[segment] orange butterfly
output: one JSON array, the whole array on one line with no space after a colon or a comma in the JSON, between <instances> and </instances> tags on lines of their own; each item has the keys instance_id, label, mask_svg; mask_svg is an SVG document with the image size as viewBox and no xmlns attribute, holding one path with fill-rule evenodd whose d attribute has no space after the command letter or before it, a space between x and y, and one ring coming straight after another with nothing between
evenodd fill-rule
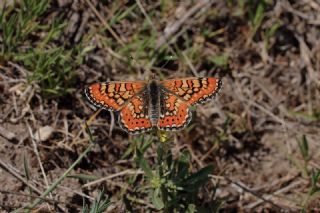
<instances>
[{"instance_id":1,"label":"orange butterfly","mask_svg":"<svg viewBox=\"0 0 320 213\"><path fill-rule=\"evenodd\" d=\"M154 80L148 81L117 82L113 81L93 84L85 89L85 93L90 102L97 107L112 111L120 111L119 122L120 126L127 132L131 134L138 134L143 132L150 131L154 126L161 130L172 131L179 130L187 126L191 120L192 115L189 108L190 106L205 102L215 97L218 93L222 85L222 81L217 78L209 77L207 78L187 78L158 81Z\"/></svg>"}]
</instances>

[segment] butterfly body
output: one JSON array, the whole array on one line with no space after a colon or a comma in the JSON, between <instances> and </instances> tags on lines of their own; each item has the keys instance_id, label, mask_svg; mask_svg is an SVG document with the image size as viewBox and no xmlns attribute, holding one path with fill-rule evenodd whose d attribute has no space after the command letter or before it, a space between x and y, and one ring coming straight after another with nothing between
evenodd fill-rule
<instances>
[{"instance_id":1,"label":"butterfly body","mask_svg":"<svg viewBox=\"0 0 320 213\"><path fill-rule=\"evenodd\" d=\"M221 87L221 80L216 78L208 77L210 78L192 78L178 79L159 81L155 80L147 81L117 82L106 82L93 84L85 89L85 93L90 102L97 107L106 109L112 111L119 111L119 125L126 131L133 134L149 131L154 128L169 131L179 130L187 126L191 119L192 115L190 106L205 102L215 97Z\"/></svg>"},{"instance_id":2,"label":"butterfly body","mask_svg":"<svg viewBox=\"0 0 320 213\"><path fill-rule=\"evenodd\" d=\"M153 127L157 125L157 123L159 116L160 112L159 111L161 107L160 104L161 106L162 99L161 101L162 96L161 93L161 89L155 80L153 80L148 84L146 93L145 95L147 96L146 100L150 100L146 103L148 101L145 101L145 104L150 104L149 105L149 113L148 113Z\"/></svg>"}]
</instances>

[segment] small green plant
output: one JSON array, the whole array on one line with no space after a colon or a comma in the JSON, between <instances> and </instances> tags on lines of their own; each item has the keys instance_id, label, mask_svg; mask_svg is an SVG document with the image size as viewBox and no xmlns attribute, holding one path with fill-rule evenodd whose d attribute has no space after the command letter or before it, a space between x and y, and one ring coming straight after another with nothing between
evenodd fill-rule
<instances>
[{"instance_id":1,"label":"small green plant","mask_svg":"<svg viewBox=\"0 0 320 213\"><path fill-rule=\"evenodd\" d=\"M270 47L270 39L273 37L280 26L280 22L277 22L273 24L270 28L266 30L265 34L264 43L266 49L268 50Z\"/></svg>"},{"instance_id":2,"label":"small green plant","mask_svg":"<svg viewBox=\"0 0 320 213\"><path fill-rule=\"evenodd\" d=\"M197 212L198 210L212 212L218 211L220 203L218 201L214 201L206 208L199 206L200 204L198 194L200 190L209 180L209 176L213 171L213 166L207 166L194 173L191 172L190 160L190 156L187 151L183 151L178 158L174 160L170 149L170 143L166 136L161 134L156 142L157 148L157 156L154 164L150 164L144 157L144 150L137 149L135 153L136 153L135 161L138 167L142 169L145 173L145 185L139 191L147 191L149 199L156 209L161 210L164 212Z\"/></svg>"},{"instance_id":3,"label":"small green plant","mask_svg":"<svg viewBox=\"0 0 320 213\"><path fill-rule=\"evenodd\" d=\"M2 45L0 42L0 57L3 61L10 60L19 47L28 37L31 33L43 27L40 22L39 17L44 14L47 9L49 5L50 1L44 0L23 0L19 2L20 7L8 6L4 6L0 12L0 31L2 31Z\"/></svg>"},{"instance_id":4,"label":"small green plant","mask_svg":"<svg viewBox=\"0 0 320 213\"><path fill-rule=\"evenodd\" d=\"M307 137L304 135L303 134L302 139L298 140L297 141L301 155L303 159L303 165L301 166L303 171L304 176L307 177L309 174L308 167L307 169L310 158L309 153L309 149Z\"/></svg>"},{"instance_id":5,"label":"small green plant","mask_svg":"<svg viewBox=\"0 0 320 213\"><path fill-rule=\"evenodd\" d=\"M30 52L16 56L16 60L24 64L25 68L32 71L28 77L29 83L35 82L39 85L45 97L60 96L72 91L71 86L75 76L75 74L73 71L74 65L72 58L72 50L68 51L64 50L64 48L60 47L47 50L30 50Z\"/></svg>"},{"instance_id":6,"label":"small green plant","mask_svg":"<svg viewBox=\"0 0 320 213\"><path fill-rule=\"evenodd\" d=\"M262 0L264 1L259 1L259 2L255 9L253 9L253 8L249 10L249 17L251 21L251 24L252 36L254 36L261 25L265 15L266 1ZM249 5L249 6L253 6L253 3Z\"/></svg>"},{"instance_id":7,"label":"small green plant","mask_svg":"<svg viewBox=\"0 0 320 213\"><path fill-rule=\"evenodd\" d=\"M29 84L38 85L43 96L47 98L52 98L64 95L73 91L76 75L74 71L76 67L82 62L82 59L86 52L91 50L91 47L83 47L83 43L67 48L64 45L58 46L53 42L60 37L66 24L61 18L57 17L49 24L45 22L45 14L50 5L50 1L42 0L22 0L15 6L4 6L0 15L0 32L2 31L0 42L0 62L5 63L11 61L18 64L26 70ZM35 38L30 39L30 35Z\"/></svg>"},{"instance_id":8,"label":"small green plant","mask_svg":"<svg viewBox=\"0 0 320 213\"><path fill-rule=\"evenodd\" d=\"M109 22L110 26L117 24L119 22L124 19L129 18L135 18L134 13L132 13L136 11L133 11L137 8L137 4L133 4L133 5L126 9L119 8L116 13L112 16Z\"/></svg>"},{"instance_id":9,"label":"small green plant","mask_svg":"<svg viewBox=\"0 0 320 213\"><path fill-rule=\"evenodd\" d=\"M302 118L309 121L320 121L320 114L319 109L314 109L311 114L306 112L301 112L289 111L289 114L293 116L298 118Z\"/></svg>"},{"instance_id":10,"label":"small green plant","mask_svg":"<svg viewBox=\"0 0 320 213\"><path fill-rule=\"evenodd\" d=\"M311 186L301 205L302 207L302 211L300 212L307 212L307 208L309 203L314 200L319 199L320 195L320 189L319 185L320 181L320 170L318 169L314 169L309 173L311 173L310 176Z\"/></svg>"},{"instance_id":11,"label":"small green plant","mask_svg":"<svg viewBox=\"0 0 320 213\"><path fill-rule=\"evenodd\" d=\"M138 150L143 153L150 147L153 142L154 141L150 138L143 135L133 138L129 146L126 150L122 157L120 158L124 159L128 157L130 155L136 156L137 150ZM141 142L142 140L143 142L143 143Z\"/></svg>"},{"instance_id":12,"label":"small green plant","mask_svg":"<svg viewBox=\"0 0 320 213\"><path fill-rule=\"evenodd\" d=\"M89 207L86 205L84 205L82 211L84 213L101 213L105 212L108 207L109 207L111 203L109 199L104 195L104 190L100 191L98 196L94 201L90 207L90 210Z\"/></svg>"},{"instance_id":13,"label":"small green plant","mask_svg":"<svg viewBox=\"0 0 320 213\"><path fill-rule=\"evenodd\" d=\"M302 138L297 140L298 145L303 161L302 165L297 162L295 162L296 165L300 168L301 168L303 176L308 179L310 179L311 185L307 193L301 203L301 208L302 206L301 212L306 212L309 204L312 201L319 198L320 194L320 189L319 185L320 179L320 170L318 169L312 168L309 164L311 157L309 151L308 139L307 139L306 135L303 135Z\"/></svg>"}]
</instances>

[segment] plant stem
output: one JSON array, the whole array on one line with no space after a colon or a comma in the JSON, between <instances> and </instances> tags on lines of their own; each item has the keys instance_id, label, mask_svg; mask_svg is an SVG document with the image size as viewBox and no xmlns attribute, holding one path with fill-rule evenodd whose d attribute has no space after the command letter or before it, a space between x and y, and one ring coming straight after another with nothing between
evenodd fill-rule
<instances>
[{"instance_id":1,"label":"plant stem","mask_svg":"<svg viewBox=\"0 0 320 213\"><path fill-rule=\"evenodd\" d=\"M161 179L166 179L166 174L168 169L167 158L171 153L168 145L168 141L166 138L164 142L160 139L162 138L158 137L159 140L157 154L158 152L157 159L159 167L159 175ZM168 197L168 193L167 188L166 186L162 184L161 187L161 194L162 200L164 204L164 212L170 212L169 206L168 203L169 202Z\"/></svg>"}]
</instances>

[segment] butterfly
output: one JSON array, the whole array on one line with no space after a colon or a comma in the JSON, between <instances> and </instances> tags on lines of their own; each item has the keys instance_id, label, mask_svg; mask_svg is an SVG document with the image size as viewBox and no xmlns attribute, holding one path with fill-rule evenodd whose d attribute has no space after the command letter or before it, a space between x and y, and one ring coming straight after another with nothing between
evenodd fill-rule
<instances>
[{"instance_id":1,"label":"butterfly","mask_svg":"<svg viewBox=\"0 0 320 213\"><path fill-rule=\"evenodd\" d=\"M127 81L121 82L115 81L95 83L85 88L85 94L91 104L97 107L116 112L120 112L119 119L119 124L122 129L131 134L137 134L149 131L156 127L161 130L170 131L180 130L187 126L191 121L192 115L190 107L207 101L215 97L221 89L222 85L221 79L210 77L206 77L200 78L193 77L158 81L153 79L149 81Z\"/></svg>"}]
</instances>

